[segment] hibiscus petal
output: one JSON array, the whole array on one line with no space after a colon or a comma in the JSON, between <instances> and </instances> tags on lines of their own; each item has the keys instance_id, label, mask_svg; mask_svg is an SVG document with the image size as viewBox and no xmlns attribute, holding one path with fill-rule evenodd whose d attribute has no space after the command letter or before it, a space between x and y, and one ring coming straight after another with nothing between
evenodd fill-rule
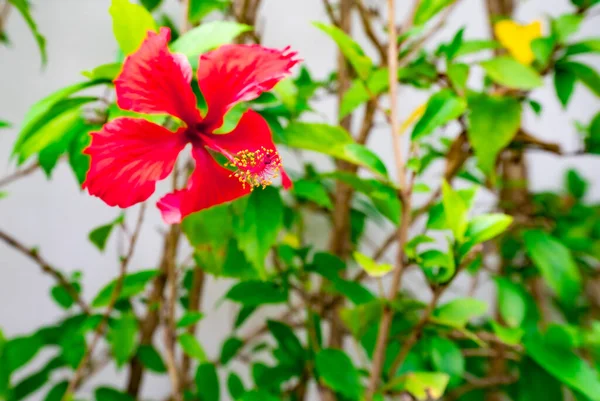
<instances>
[{"instance_id":1,"label":"hibiscus petal","mask_svg":"<svg viewBox=\"0 0 600 401\"><path fill-rule=\"evenodd\" d=\"M178 117L189 125L195 124L200 118L196 105L196 99L190 84L192 76L192 69L186 58L182 55L170 53L168 47L171 31L167 28L161 28L158 34L150 31L139 49L125 60L122 71L115 81L118 106L123 109L136 112L152 114L167 114Z\"/></svg>"},{"instance_id":2,"label":"hibiscus petal","mask_svg":"<svg viewBox=\"0 0 600 401\"><path fill-rule=\"evenodd\" d=\"M142 119L122 117L114 120L104 125L100 131L91 133L92 138L91 145L83 152L91 156L91 165L82 188L87 188L90 194L98 197L111 206L118 206L124 208L146 200L154 191L156 181L166 178L173 169L177 156L186 144L182 129L176 133L163 127Z\"/></svg>"},{"instance_id":3,"label":"hibiscus petal","mask_svg":"<svg viewBox=\"0 0 600 401\"><path fill-rule=\"evenodd\" d=\"M236 128L228 134L222 135L209 135L205 141L210 148L223 154L232 160L242 152L255 152L259 150L273 151L276 155L276 147L273 141L271 131L269 126L265 119L259 114L252 110L248 110L241 118ZM272 172L281 174L282 184L285 189L289 189L292 185L290 178L280 164L277 171ZM280 160L277 155L278 161Z\"/></svg>"},{"instance_id":4,"label":"hibiscus petal","mask_svg":"<svg viewBox=\"0 0 600 401\"><path fill-rule=\"evenodd\" d=\"M290 74L290 69L300 61L295 58L296 54L287 48L280 50L266 48L259 45L226 45L201 56L197 73L198 84L208 106L208 114L204 120L213 127L220 126L225 113L237 102L248 101L257 97L263 92L269 90L282 79Z\"/></svg>"},{"instance_id":5,"label":"hibiscus petal","mask_svg":"<svg viewBox=\"0 0 600 401\"><path fill-rule=\"evenodd\" d=\"M196 167L190 178L186 189L178 190L166 195L158 201L157 205L161 212L164 221L169 224L179 223L189 214L220 204L231 201L248 194L251 189L249 185L244 185L235 178L229 170L219 165L204 148L196 147L193 151Z\"/></svg>"}]
</instances>

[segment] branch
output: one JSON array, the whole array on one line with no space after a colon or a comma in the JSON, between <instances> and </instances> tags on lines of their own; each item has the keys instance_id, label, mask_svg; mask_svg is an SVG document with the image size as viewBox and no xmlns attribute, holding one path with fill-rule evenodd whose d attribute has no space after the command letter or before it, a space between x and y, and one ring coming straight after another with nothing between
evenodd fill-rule
<instances>
[{"instance_id":1,"label":"branch","mask_svg":"<svg viewBox=\"0 0 600 401\"><path fill-rule=\"evenodd\" d=\"M339 27L340 23L340 22L335 15L335 12L331 3L329 0L323 0L323 3L327 14L329 18L331 23Z\"/></svg>"},{"instance_id":2,"label":"branch","mask_svg":"<svg viewBox=\"0 0 600 401\"><path fill-rule=\"evenodd\" d=\"M401 222L397 238L398 244L398 254L388 297L391 301L400 289L402 276L404 271L404 245L407 239L411 216L411 198L412 188L407 187L406 173L404 161L403 149L397 109L398 97L398 84L397 80L398 60L398 48L396 44L395 0L387 0L388 28L388 36L389 90L390 106L389 113L391 121L391 132L394 148L394 153L401 196L403 202ZM390 327L393 319L393 311L389 305L384 310L381 320L373 357L373 362L366 397L366 401L372 401L378 385L383 367Z\"/></svg>"},{"instance_id":3,"label":"branch","mask_svg":"<svg viewBox=\"0 0 600 401\"><path fill-rule=\"evenodd\" d=\"M64 401L69 400L75 390L78 386L83 374L84 370L94 351L104 333L108 321L116 303L121 293L128 266L136 246L143 222L146 208L146 204L142 203L140 209L135 229L131 237L128 252L121 260L119 276L116 282L115 287L111 295L111 298L106 310L102 317L102 319L96 328L91 342L72 377L62 399Z\"/></svg>"},{"instance_id":4,"label":"branch","mask_svg":"<svg viewBox=\"0 0 600 401\"><path fill-rule=\"evenodd\" d=\"M27 167L19 170L18 170L11 174L1 179L0 180L0 188L11 183L36 171L41 166L37 162Z\"/></svg>"},{"instance_id":5,"label":"branch","mask_svg":"<svg viewBox=\"0 0 600 401\"><path fill-rule=\"evenodd\" d=\"M475 377L468 379L468 383L462 386L457 388L446 395L444 399L447 401L455 401L460 399L464 395L472 391L479 389L483 389L495 387L502 385L508 385L516 382L519 378L512 376L495 376L497 377L475 378Z\"/></svg>"},{"instance_id":6,"label":"branch","mask_svg":"<svg viewBox=\"0 0 600 401\"><path fill-rule=\"evenodd\" d=\"M0 239L6 243L6 244L15 249L35 262L41 269L45 273L53 277L58 283L62 287L66 290L69 295L81 308L85 314L89 315L90 311L89 307L81 297L75 288L60 271L53 267L53 266L40 256L36 249L28 248L13 237L2 231L0 231Z\"/></svg>"},{"instance_id":7,"label":"branch","mask_svg":"<svg viewBox=\"0 0 600 401\"><path fill-rule=\"evenodd\" d=\"M355 3L358 9L360 18L365 32L367 36L375 47L379 54L383 65L387 63L387 57L386 48L383 42L379 40L374 30L372 25L371 16L368 9L365 5L363 0L355 0Z\"/></svg>"},{"instance_id":8,"label":"branch","mask_svg":"<svg viewBox=\"0 0 600 401\"><path fill-rule=\"evenodd\" d=\"M399 367L400 367L419 338L422 332L438 302L441 295L446 287L442 286L434 289L432 298L424 311L420 319L410 333L408 337L404 341L402 347L394 359L387 374L391 377L394 377Z\"/></svg>"},{"instance_id":9,"label":"branch","mask_svg":"<svg viewBox=\"0 0 600 401\"><path fill-rule=\"evenodd\" d=\"M164 322L165 326L164 333L166 363L169 376L173 389L173 399L176 401L183 401L182 386L182 382L177 365L175 352L176 342L175 311L178 297L177 292L177 267L173 259L169 259L170 261L167 268L167 281L169 285L169 297L164 309Z\"/></svg>"}]
</instances>

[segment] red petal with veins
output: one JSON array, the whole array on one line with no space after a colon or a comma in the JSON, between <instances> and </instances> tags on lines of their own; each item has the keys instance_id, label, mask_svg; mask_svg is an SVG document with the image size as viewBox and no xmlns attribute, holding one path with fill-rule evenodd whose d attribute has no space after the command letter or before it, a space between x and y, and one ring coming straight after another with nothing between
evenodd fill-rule
<instances>
[{"instance_id":1,"label":"red petal with veins","mask_svg":"<svg viewBox=\"0 0 600 401\"><path fill-rule=\"evenodd\" d=\"M190 84L192 77L192 69L187 59L182 55L170 53L167 46L170 38L170 29L161 27L160 33L150 32L138 50L126 58L122 71L115 81L117 103L120 108L131 111L150 114L168 114L179 118L190 126L201 120L196 106L196 99Z\"/></svg>"},{"instance_id":2,"label":"red petal with veins","mask_svg":"<svg viewBox=\"0 0 600 401\"><path fill-rule=\"evenodd\" d=\"M122 117L114 120L104 125L100 131L91 133L92 138L91 145L83 152L91 156L91 165L82 188L87 188L90 194L98 197L111 206L118 206L124 208L146 200L154 192L156 181L166 178L173 169L177 156L186 144L182 131L175 133L155 124L142 119Z\"/></svg>"},{"instance_id":3,"label":"red petal with veins","mask_svg":"<svg viewBox=\"0 0 600 401\"><path fill-rule=\"evenodd\" d=\"M257 45L226 45L201 56L197 73L198 84L208 106L208 114L205 119L207 125L216 128L220 126L224 115L236 103L254 99L262 93L271 89L281 80L290 74L290 69L300 61L295 58L296 54L287 48L280 50L267 48Z\"/></svg>"},{"instance_id":4,"label":"red petal with veins","mask_svg":"<svg viewBox=\"0 0 600 401\"><path fill-rule=\"evenodd\" d=\"M157 205L161 212L164 221L169 224L179 223L189 214L220 204L234 200L250 193L250 185L244 185L232 176L232 172L218 164L205 148L195 147L192 152L196 165L190 178L186 189L176 191L166 195L158 201Z\"/></svg>"}]
</instances>

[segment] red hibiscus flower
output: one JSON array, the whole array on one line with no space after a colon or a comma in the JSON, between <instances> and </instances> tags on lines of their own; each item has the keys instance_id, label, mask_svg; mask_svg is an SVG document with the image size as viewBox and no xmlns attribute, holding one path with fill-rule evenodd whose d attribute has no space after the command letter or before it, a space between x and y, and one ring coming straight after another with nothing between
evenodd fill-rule
<instances>
[{"instance_id":1,"label":"red hibiscus flower","mask_svg":"<svg viewBox=\"0 0 600 401\"><path fill-rule=\"evenodd\" d=\"M283 169L267 123L259 114L251 110L246 111L236 128L228 134L213 134L222 124L225 113L237 103L254 99L288 75L291 69L298 61L294 52L275 50L256 45L226 45L201 56L197 73L198 84L208 107L206 115L202 116L196 106L196 99L191 87L192 69L185 56L171 53L168 49L170 30L162 27L159 33L150 32L138 51L126 58L122 71L115 81L117 104L121 109L148 114L167 114L180 120L184 124L175 132L143 119L123 117L107 122L100 131L91 133L92 142L84 152L91 156L91 166L83 186L90 194L100 198L109 205L125 208L148 199L154 191L156 182L167 177L173 169L178 155L187 144L191 144L195 168L185 188L166 195L156 203L165 221L170 224L177 223L191 213L244 196L255 187L270 185L272 179L281 174L283 186L289 189L291 182ZM208 149L222 154L228 159L231 170L218 164Z\"/></svg>"}]
</instances>

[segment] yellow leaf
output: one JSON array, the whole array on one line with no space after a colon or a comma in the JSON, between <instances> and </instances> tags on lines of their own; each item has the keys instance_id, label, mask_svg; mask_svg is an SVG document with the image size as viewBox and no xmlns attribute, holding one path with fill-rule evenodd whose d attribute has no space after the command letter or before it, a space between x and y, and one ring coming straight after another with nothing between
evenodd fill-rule
<instances>
[{"instance_id":1,"label":"yellow leaf","mask_svg":"<svg viewBox=\"0 0 600 401\"><path fill-rule=\"evenodd\" d=\"M422 104L412 111L410 115L408 117L402 124L400 128L400 134L404 133L406 130L422 116L426 108L427 104L427 102Z\"/></svg>"},{"instance_id":2,"label":"yellow leaf","mask_svg":"<svg viewBox=\"0 0 600 401\"><path fill-rule=\"evenodd\" d=\"M354 252L353 256L358 264L366 271L369 276L374 277L381 277L385 275L393 269L393 266L389 264L378 264L371 258L363 254L358 252Z\"/></svg>"},{"instance_id":3,"label":"yellow leaf","mask_svg":"<svg viewBox=\"0 0 600 401\"><path fill-rule=\"evenodd\" d=\"M542 36L542 26L541 21L535 21L527 25L521 25L511 20L502 20L494 25L494 32L499 41L509 52L516 60L525 65L530 65L535 58L531 47L532 41Z\"/></svg>"}]
</instances>

